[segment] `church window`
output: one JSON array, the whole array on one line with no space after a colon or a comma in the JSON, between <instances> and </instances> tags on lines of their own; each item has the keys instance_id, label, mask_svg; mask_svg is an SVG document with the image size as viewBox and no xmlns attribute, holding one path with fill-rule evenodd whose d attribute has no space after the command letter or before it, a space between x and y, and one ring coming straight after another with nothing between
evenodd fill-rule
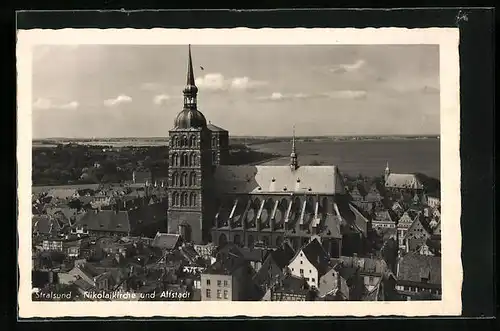
<instances>
[{"instance_id":1,"label":"church window","mask_svg":"<svg viewBox=\"0 0 500 331\"><path fill-rule=\"evenodd\" d=\"M196 161L196 155L195 153L191 153L189 157L189 164L190 166L194 166L198 164L196 164L197 159Z\"/></svg>"},{"instance_id":2,"label":"church window","mask_svg":"<svg viewBox=\"0 0 500 331\"><path fill-rule=\"evenodd\" d=\"M185 136L182 136L182 146L185 147L188 145L188 140L187 136L183 135Z\"/></svg>"},{"instance_id":3,"label":"church window","mask_svg":"<svg viewBox=\"0 0 500 331\"><path fill-rule=\"evenodd\" d=\"M214 136L212 138L212 147L216 147L217 145L217 138L218 137Z\"/></svg>"},{"instance_id":4,"label":"church window","mask_svg":"<svg viewBox=\"0 0 500 331\"><path fill-rule=\"evenodd\" d=\"M178 147L179 143L178 137L175 134L173 137L172 135L172 140L171 145L174 147Z\"/></svg>"},{"instance_id":5,"label":"church window","mask_svg":"<svg viewBox=\"0 0 500 331\"><path fill-rule=\"evenodd\" d=\"M186 172L183 172L180 179L180 186L187 186L188 180L188 176Z\"/></svg>"},{"instance_id":6,"label":"church window","mask_svg":"<svg viewBox=\"0 0 500 331\"><path fill-rule=\"evenodd\" d=\"M192 206L196 206L197 204L197 200L196 202L197 198L196 193L192 193L190 194L190 198L189 205Z\"/></svg>"},{"instance_id":7,"label":"church window","mask_svg":"<svg viewBox=\"0 0 500 331\"><path fill-rule=\"evenodd\" d=\"M196 181L196 173L192 172L191 174L190 172L189 185L191 186L195 186L197 184Z\"/></svg>"},{"instance_id":8,"label":"church window","mask_svg":"<svg viewBox=\"0 0 500 331\"><path fill-rule=\"evenodd\" d=\"M191 147L195 147L196 145L196 136L192 135L190 137L190 145Z\"/></svg>"},{"instance_id":9,"label":"church window","mask_svg":"<svg viewBox=\"0 0 500 331\"><path fill-rule=\"evenodd\" d=\"M174 166L178 166L179 164L179 155L177 153L173 153L171 159L171 165Z\"/></svg>"},{"instance_id":10,"label":"church window","mask_svg":"<svg viewBox=\"0 0 500 331\"><path fill-rule=\"evenodd\" d=\"M181 166L188 166L188 157L187 153L183 153L181 159Z\"/></svg>"},{"instance_id":11,"label":"church window","mask_svg":"<svg viewBox=\"0 0 500 331\"><path fill-rule=\"evenodd\" d=\"M172 175L172 186L179 186L179 174L176 172L175 171Z\"/></svg>"},{"instance_id":12,"label":"church window","mask_svg":"<svg viewBox=\"0 0 500 331\"><path fill-rule=\"evenodd\" d=\"M181 206L187 206L188 204L188 195L185 191L183 194L182 192L181 202Z\"/></svg>"},{"instance_id":13,"label":"church window","mask_svg":"<svg viewBox=\"0 0 500 331\"><path fill-rule=\"evenodd\" d=\"M172 202L174 206L179 206L180 202L179 204L179 194L176 192L174 192L172 196Z\"/></svg>"},{"instance_id":14,"label":"church window","mask_svg":"<svg viewBox=\"0 0 500 331\"><path fill-rule=\"evenodd\" d=\"M216 161L216 152L214 152L216 151L212 152L212 162L215 163Z\"/></svg>"}]
</instances>

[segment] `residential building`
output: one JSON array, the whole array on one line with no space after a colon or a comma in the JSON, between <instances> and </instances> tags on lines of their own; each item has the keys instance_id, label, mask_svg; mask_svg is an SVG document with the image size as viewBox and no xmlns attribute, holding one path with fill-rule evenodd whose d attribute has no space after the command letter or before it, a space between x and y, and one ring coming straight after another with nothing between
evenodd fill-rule
<instances>
[{"instance_id":1,"label":"residential building","mask_svg":"<svg viewBox=\"0 0 500 331\"><path fill-rule=\"evenodd\" d=\"M440 300L442 295L441 264L441 257L420 254L417 252L411 252L399 258L396 277L397 278L396 289L399 294L403 299L410 300L417 300L421 297L436 300Z\"/></svg>"},{"instance_id":2,"label":"residential building","mask_svg":"<svg viewBox=\"0 0 500 331\"><path fill-rule=\"evenodd\" d=\"M319 279L325 274L328 269L329 263L329 258L327 254L320 243L317 238L313 238L310 242L297 251L296 255L291 260L288 267L292 276L305 279L309 287L319 287Z\"/></svg>"}]
</instances>

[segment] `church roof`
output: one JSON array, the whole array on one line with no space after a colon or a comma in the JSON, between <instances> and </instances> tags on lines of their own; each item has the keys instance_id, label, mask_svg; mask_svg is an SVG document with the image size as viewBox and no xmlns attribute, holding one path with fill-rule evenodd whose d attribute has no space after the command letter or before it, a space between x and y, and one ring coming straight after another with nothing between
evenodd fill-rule
<instances>
[{"instance_id":1,"label":"church roof","mask_svg":"<svg viewBox=\"0 0 500 331\"><path fill-rule=\"evenodd\" d=\"M418 189L422 189L424 188L422 183L415 174L393 174L389 174L389 175L385 183L385 187L394 188L399 188Z\"/></svg>"},{"instance_id":2,"label":"church roof","mask_svg":"<svg viewBox=\"0 0 500 331\"><path fill-rule=\"evenodd\" d=\"M294 170L287 166L245 166L218 166L215 171L214 178L217 185L217 189L221 194L236 193L284 193L288 192L299 193L340 194L346 193L343 181L336 166L302 166Z\"/></svg>"},{"instance_id":3,"label":"church roof","mask_svg":"<svg viewBox=\"0 0 500 331\"><path fill-rule=\"evenodd\" d=\"M207 127L210 131L217 132L226 132L228 131L222 128L212 124L213 123L209 123L207 126Z\"/></svg>"}]
</instances>

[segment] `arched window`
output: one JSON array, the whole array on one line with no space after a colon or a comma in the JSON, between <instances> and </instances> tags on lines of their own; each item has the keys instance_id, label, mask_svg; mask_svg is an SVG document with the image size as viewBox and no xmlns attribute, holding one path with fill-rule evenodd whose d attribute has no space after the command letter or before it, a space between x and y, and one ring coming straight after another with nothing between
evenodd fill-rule
<instances>
[{"instance_id":1,"label":"arched window","mask_svg":"<svg viewBox=\"0 0 500 331\"><path fill-rule=\"evenodd\" d=\"M237 245L241 245L241 239L240 235L236 234L233 239L233 243Z\"/></svg>"},{"instance_id":2,"label":"arched window","mask_svg":"<svg viewBox=\"0 0 500 331\"><path fill-rule=\"evenodd\" d=\"M216 136L212 136L212 146L214 149L217 145L217 138Z\"/></svg>"},{"instance_id":3,"label":"arched window","mask_svg":"<svg viewBox=\"0 0 500 331\"><path fill-rule=\"evenodd\" d=\"M176 172L175 171L172 175L172 186L179 186L179 174Z\"/></svg>"},{"instance_id":4,"label":"arched window","mask_svg":"<svg viewBox=\"0 0 500 331\"><path fill-rule=\"evenodd\" d=\"M174 135L173 137L172 135L171 146L174 147L174 146L177 147L179 145L178 136Z\"/></svg>"},{"instance_id":5,"label":"arched window","mask_svg":"<svg viewBox=\"0 0 500 331\"><path fill-rule=\"evenodd\" d=\"M190 154L189 159L189 164L190 166L194 166L197 165L196 162L196 155L194 152Z\"/></svg>"},{"instance_id":6,"label":"arched window","mask_svg":"<svg viewBox=\"0 0 500 331\"><path fill-rule=\"evenodd\" d=\"M187 206L188 204L188 194L187 192L183 192L181 198L181 206Z\"/></svg>"},{"instance_id":7,"label":"arched window","mask_svg":"<svg viewBox=\"0 0 500 331\"><path fill-rule=\"evenodd\" d=\"M186 172L183 172L180 179L180 186L187 186L188 184L188 176Z\"/></svg>"},{"instance_id":8,"label":"arched window","mask_svg":"<svg viewBox=\"0 0 500 331\"><path fill-rule=\"evenodd\" d=\"M179 196L178 192L174 192L172 196L172 204L175 206L179 206L180 202Z\"/></svg>"},{"instance_id":9,"label":"arched window","mask_svg":"<svg viewBox=\"0 0 500 331\"><path fill-rule=\"evenodd\" d=\"M216 161L216 153L214 150L212 153L212 163L215 163Z\"/></svg>"},{"instance_id":10,"label":"arched window","mask_svg":"<svg viewBox=\"0 0 500 331\"><path fill-rule=\"evenodd\" d=\"M190 138L190 145L191 147L195 147L197 144L196 140L196 136L195 135L191 135Z\"/></svg>"},{"instance_id":11,"label":"arched window","mask_svg":"<svg viewBox=\"0 0 500 331\"><path fill-rule=\"evenodd\" d=\"M192 206L196 206L197 204L197 197L196 193L192 192L190 195L189 200L189 205Z\"/></svg>"},{"instance_id":12,"label":"arched window","mask_svg":"<svg viewBox=\"0 0 500 331\"><path fill-rule=\"evenodd\" d=\"M181 166L188 166L188 157L187 153L183 153L181 159Z\"/></svg>"},{"instance_id":13,"label":"arched window","mask_svg":"<svg viewBox=\"0 0 500 331\"><path fill-rule=\"evenodd\" d=\"M196 184L196 174L195 172L191 172L190 174L189 181L189 186L196 186L197 182Z\"/></svg>"},{"instance_id":14,"label":"arched window","mask_svg":"<svg viewBox=\"0 0 500 331\"><path fill-rule=\"evenodd\" d=\"M182 146L185 147L188 145L188 139L186 135L185 135L183 136L182 137Z\"/></svg>"},{"instance_id":15,"label":"arched window","mask_svg":"<svg viewBox=\"0 0 500 331\"><path fill-rule=\"evenodd\" d=\"M171 157L171 165L174 166L178 166L179 164L179 157L177 153L173 153Z\"/></svg>"}]
</instances>

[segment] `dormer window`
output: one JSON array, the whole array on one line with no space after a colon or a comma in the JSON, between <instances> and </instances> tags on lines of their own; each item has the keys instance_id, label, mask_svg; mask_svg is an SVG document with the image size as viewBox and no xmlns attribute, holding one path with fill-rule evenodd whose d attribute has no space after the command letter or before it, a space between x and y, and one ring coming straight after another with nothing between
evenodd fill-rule
<instances>
[{"instance_id":1,"label":"dormer window","mask_svg":"<svg viewBox=\"0 0 500 331\"><path fill-rule=\"evenodd\" d=\"M287 187L285 186L283 189L283 191L287 191Z\"/></svg>"},{"instance_id":2,"label":"dormer window","mask_svg":"<svg viewBox=\"0 0 500 331\"><path fill-rule=\"evenodd\" d=\"M300 178L297 178L297 183L300 183L301 182Z\"/></svg>"},{"instance_id":3,"label":"dormer window","mask_svg":"<svg viewBox=\"0 0 500 331\"><path fill-rule=\"evenodd\" d=\"M277 181L276 180L273 176L272 181L273 182Z\"/></svg>"}]
</instances>

